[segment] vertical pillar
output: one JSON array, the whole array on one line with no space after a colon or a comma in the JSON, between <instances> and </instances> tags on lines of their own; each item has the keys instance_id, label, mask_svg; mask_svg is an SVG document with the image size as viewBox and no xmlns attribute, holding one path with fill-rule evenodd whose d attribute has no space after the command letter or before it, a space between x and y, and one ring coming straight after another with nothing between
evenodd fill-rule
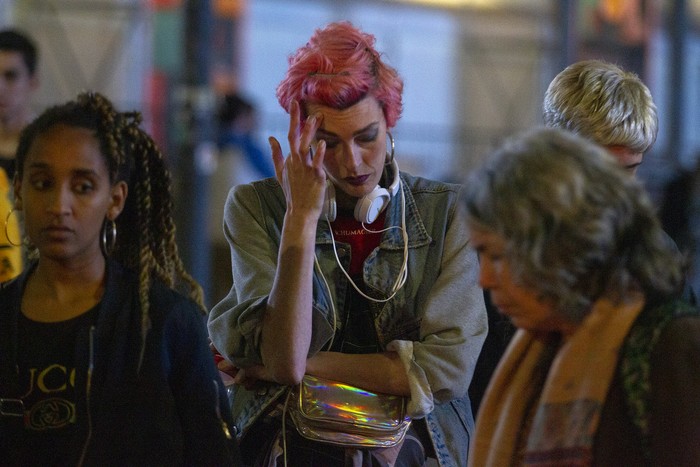
<instances>
[{"instance_id":1,"label":"vertical pillar","mask_svg":"<svg viewBox=\"0 0 700 467\"><path fill-rule=\"evenodd\" d=\"M554 7L556 12L559 34L559 47L558 68L557 73L565 68L576 60L577 31L576 24L576 2L573 0L554 0Z\"/></svg>"},{"instance_id":2,"label":"vertical pillar","mask_svg":"<svg viewBox=\"0 0 700 467\"><path fill-rule=\"evenodd\" d=\"M687 51L688 21L688 14L686 6L686 0L675 0L671 5L669 16L666 20L666 24L670 32L670 43L669 48L670 52L669 75L669 109L668 113L667 154L674 166L682 167L683 149L687 140L684 128L684 120L686 115L684 94L686 89L686 69L685 62Z\"/></svg>"},{"instance_id":3,"label":"vertical pillar","mask_svg":"<svg viewBox=\"0 0 700 467\"><path fill-rule=\"evenodd\" d=\"M178 159L176 175L176 191L178 195L176 209L179 245L186 268L204 288L205 298L209 296L208 286L209 280L210 247L207 233L208 201L208 181L215 158L213 123L214 96L210 84L210 70L212 13L209 0L185 0L183 4L184 22L184 65L182 83L174 95L179 130Z\"/></svg>"}]
</instances>

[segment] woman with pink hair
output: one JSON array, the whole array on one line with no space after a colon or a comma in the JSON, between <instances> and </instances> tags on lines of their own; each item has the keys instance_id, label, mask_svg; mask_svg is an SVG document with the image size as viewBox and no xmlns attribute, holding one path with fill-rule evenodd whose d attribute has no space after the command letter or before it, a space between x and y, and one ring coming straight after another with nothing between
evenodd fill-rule
<instances>
[{"instance_id":1,"label":"woman with pink hair","mask_svg":"<svg viewBox=\"0 0 700 467\"><path fill-rule=\"evenodd\" d=\"M483 295L476 282L477 260L466 235L466 221L458 203L460 187L399 172L391 132L402 112L402 79L375 48L375 38L344 21L316 30L309 42L290 57L288 72L276 91L280 104L290 115L287 158L278 139L269 138L277 177L235 187L229 194L224 215L224 231L231 249L233 283L229 295L212 309L208 325L212 342L225 358L218 366L233 375L232 406L245 461L252 465L344 466L349 465L423 465L430 456L441 465L465 465L473 421L467 390L487 329ZM306 376L357 388L357 394L376 393L403 397L410 428L391 443L376 448L376 438L353 444L341 432L333 444L301 429L288 415L300 401L284 396ZM329 404L318 401L317 410L328 410ZM340 407L352 401L338 401Z\"/></svg>"}]
</instances>

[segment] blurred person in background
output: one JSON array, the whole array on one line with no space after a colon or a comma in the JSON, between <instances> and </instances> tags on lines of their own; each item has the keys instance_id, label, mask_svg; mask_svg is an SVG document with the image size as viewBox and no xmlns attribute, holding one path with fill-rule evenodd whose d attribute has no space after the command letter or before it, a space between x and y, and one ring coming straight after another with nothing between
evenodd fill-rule
<instances>
[{"instance_id":1,"label":"blurred person in background","mask_svg":"<svg viewBox=\"0 0 700 467\"><path fill-rule=\"evenodd\" d=\"M241 162L247 164L246 174L251 174L252 178L241 182L242 183L275 176L274 167L269 157L255 139L255 132L257 128L257 110L253 103L239 93L235 92L224 96L219 106L217 113L218 127L218 149L224 153L228 150L237 150L244 156Z\"/></svg>"},{"instance_id":2,"label":"blurred person in background","mask_svg":"<svg viewBox=\"0 0 700 467\"><path fill-rule=\"evenodd\" d=\"M269 155L256 140L257 110L253 103L237 91L229 89L220 99L217 111L218 130L217 139L218 156L216 170L212 173L209 183L209 207L210 211L208 228L212 247L212 281L211 288L213 303L217 303L225 297L230 288L229 274L231 270L231 266L228 243L224 234L223 219L225 203L230 188L237 185L275 176L273 163Z\"/></svg>"},{"instance_id":3,"label":"blurred person in background","mask_svg":"<svg viewBox=\"0 0 700 467\"><path fill-rule=\"evenodd\" d=\"M12 192L11 185L15 170L15 154L21 130L27 125L33 116L32 97L38 86L37 66L38 52L34 41L25 33L12 29L0 30L0 222L3 222L4 229L0 230L0 282L13 278L21 272L23 255L19 221L12 211Z\"/></svg>"},{"instance_id":4,"label":"blurred person in background","mask_svg":"<svg viewBox=\"0 0 700 467\"><path fill-rule=\"evenodd\" d=\"M11 279L20 274L22 266L22 237L19 220L12 206L11 187L11 182L7 177L4 170L0 169L0 217L3 227L0 231L0 283Z\"/></svg>"},{"instance_id":5,"label":"blurred person in background","mask_svg":"<svg viewBox=\"0 0 700 467\"><path fill-rule=\"evenodd\" d=\"M34 115L32 107L32 98L39 85L37 69L38 59L38 50L33 40L25 33L12 29L0 30L0 167L4 169L9 180L13 178L15 169L14 165L15 153L18 143L21 130L30 122Z\"/></svg>"}]
</instances>

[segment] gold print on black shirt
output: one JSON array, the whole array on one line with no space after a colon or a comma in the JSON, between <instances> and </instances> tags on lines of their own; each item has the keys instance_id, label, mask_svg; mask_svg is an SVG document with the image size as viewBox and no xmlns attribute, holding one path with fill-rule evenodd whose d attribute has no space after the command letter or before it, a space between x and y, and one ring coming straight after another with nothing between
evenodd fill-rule
<instances>
[{"instance_id":1,"label":"gold print on black shirt","mask_svg":"<svg viewBox=\"0 0 700 467\"><path fill-rule=\"evenodd\" d=\"M58 364L51 364L42 369L32 368L29 372L29 390L23 398L26 410L25 415L25 429L40 431L62 428L75 423L74 385L75 381L75 369L70 369Z\"/></svg>"}]
</instances>

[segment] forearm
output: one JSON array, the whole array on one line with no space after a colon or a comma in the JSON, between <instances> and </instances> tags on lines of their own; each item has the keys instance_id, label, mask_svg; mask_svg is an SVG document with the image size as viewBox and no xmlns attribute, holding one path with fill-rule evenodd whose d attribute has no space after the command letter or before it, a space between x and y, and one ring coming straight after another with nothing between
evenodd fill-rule
<instances>
[{"instance_id":1,"label":"forearm","mask_svg":"<svg viewBox=\"0 0 700 467\"><path fill-rule=\"evenodd\" d=\"M286 215L284 223L276 273L263 321L261 348L263 363L272 379L283 384L295 384L304 376L311 337L312 322L312 279L313 273L316 223L305 219L295 219L290 215Z\"/></svg>"},{"instance_id":2,"label":"forearm","mask_svg":"<svg viewBox=\"0 0 700 467\"><path fill-rule=\"evenodd\" d=\"M306 367L307 373L317 376L338 381L375 392L406 396L410 396L409 382L403 365L396 352L388 352L369 354L347 354L335 352L320 352L307 360Z\"/></svg>"}]
</instances>

